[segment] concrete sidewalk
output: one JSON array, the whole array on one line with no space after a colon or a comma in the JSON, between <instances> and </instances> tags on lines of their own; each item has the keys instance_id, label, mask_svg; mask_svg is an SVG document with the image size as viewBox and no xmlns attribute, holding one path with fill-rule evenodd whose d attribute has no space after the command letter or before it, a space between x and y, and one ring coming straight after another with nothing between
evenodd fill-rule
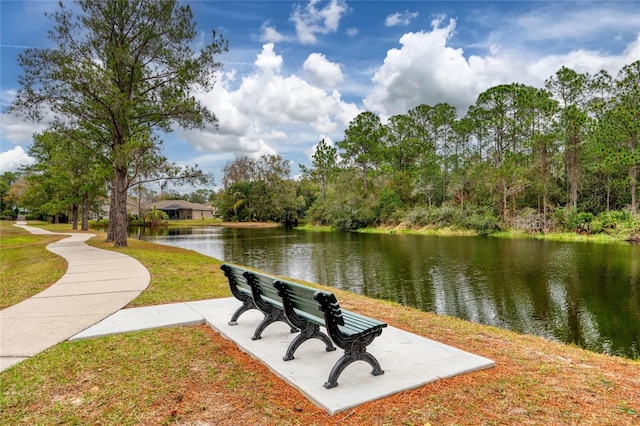
<instances>
[{"instance_id":1,"label":"concrete sidewalk","mask_svg":"<svg viewBox=\"0 0 640 426\"><path fill-rule=\"evenodd\" d=\"M68 264L67 270L61 279L42 292L22 302L0 311L0 372L9 367L67 339L98 322L124 307L147 287L150 281L149 272L140 262L129 256L116 252L94 248L84 242L95 235L84 233L60 233L69 237L47 246L48 250L65 258ZM27 226L25 222L15 224L35 234L55 234L40 228Z\"/></svg>"}]
</instances>

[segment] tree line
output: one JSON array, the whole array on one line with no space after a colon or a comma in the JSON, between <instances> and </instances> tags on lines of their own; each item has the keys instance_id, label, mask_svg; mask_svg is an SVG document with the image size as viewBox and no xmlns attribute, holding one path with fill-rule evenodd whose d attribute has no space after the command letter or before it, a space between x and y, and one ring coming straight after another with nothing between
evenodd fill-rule
<instances>
[{"instance_id":1,"label":"tree line","mask_svg":"<svg viewBox=\"0 0 640 426\"><path fill-rule=\"evenodd\" d=\"M224 166L223 188L217 195L215 203L226 220L268 220L288 222L299 218L345 230L378 225L455 226L485 233L500 229L518 229L534 232L546 232L559 229L596 233L626 224L638 232L638 184L640 120L640 60L627 65L614 78L604 70L592 75L563 67L538 88L516 83L495 86L481 93L463 117L459 117L455 108L449 104L419 105L404 114L392 116L384 124L375 113L366 111L354 118L335 147L323 140L318 143L310 166L301 165L302 179L292 180L288 163L279 156L265 156L258 159L240 157Z\"/></svg>"},{"instance_id":2,"label":"tree line","mask_svg":"<svg viewBox=\"0 0 640 426\"><path fill-rule=\"evenodd\" d=\"M640 60L624 66L615 77L604 71L591 75L563 67L538 88L518 83L499 85L484 91L462 116L449 104L421 105L385 120L366 110L351 121L336 147L320 140L309 166L301 166L302 177L291 178L290 163L279 156L240 157L224 166L222 188L210 198L225 220L295 222L301 219L345 230L377 225L450 226L473 229L483 233L513 228L536 232L565 229L587 232L609 232L623 225L638 234L638 133L640 129ZM88 213L105 196L110 203L107 239L117 246L127 246L127 203L130 196L142 197L144 186L150 182L207 184L212 178L195 167L180 167L163 156L159 131L218 124L216 116L191 95L194 89L211 89L221 65L215 58L228 50L227 41L213 31L210 43L195 52L191 47L197 35L190 7L173 0L133 0L125 2L99 2L80 0L72 11L62 3L50 16L54 25L49 34L54 48L29 48L19 55L21 88L8 111L35 120L55 116L46 131L36 135L28 153L36 160L20 174L5 173L0 180L3 214L13 214L18 202L32 211L48 215L67 214L86 228Z\"/></svg>"},{"instance_id":3,"label":"tree line","mask_svg":"<svg viewBox=\"0 0 640 426\"><path fill-rule=\"evenodd\" d=\"M462 118L450 104L420 105L403 114L392 116L384 123L373 112L365 111L352 120L335 147L323 140L316 145L310 166L300 165L301 177L291 177L290 162L275 154L254 159L243 155L224 165L221 190L201 189L187 195L170 190L160 195L146 190L139 181L131 195L150 200L180 198L214 205L224 221L273 221L295 225L300 219L346 231L371 226L453 226L486 234L497 230L514 229L535 232L562 230L591 233L622 232L638 239L638 182L640 115L640 60L623 67L615 78L603 71L591 76L563 67L540 88L515 83L495 86L480 94ZM28 169L29 186L23 191L22 202L42 212L67 211L73 219L79 202L85 212L83 193L104 194L109 174L80 152L70 155L67 146L47 132L36 136L29 152L38 161ZM15 193L21 185L4 185Z\"/></svg>"}]
</instances>

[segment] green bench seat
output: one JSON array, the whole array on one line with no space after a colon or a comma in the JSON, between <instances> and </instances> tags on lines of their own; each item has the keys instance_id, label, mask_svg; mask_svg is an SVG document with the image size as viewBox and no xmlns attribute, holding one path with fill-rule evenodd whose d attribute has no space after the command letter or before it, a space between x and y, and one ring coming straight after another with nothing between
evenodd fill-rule
<instances>
[{"instance_id":1,"label":"green bench seat","mask_svg":"<svg viewBox=\"0 0 640 426\"><path fill-rule=\"evenodd\" d=\"M330 388L337 386L339 377L346 367L356 361L366 361L372 368L371 374L376 376L384 373L375 357L366 351L366 347L380 334L387 324L382 322L356 313L341 309L334 294L283 280L278 279L273 284L278 290L283 302L285 315L290 319L291 323L304 330L308 325L303 326L303 321L316 326L321 325L326 327L328 334L334 344L344 350L344 354L334 365L324 386ZM308 338L300 333L289 346L285 360L293 359L294 351Z\"/></svg>"},{"instance_id":2,"label":"green bench seat","mask_svg":"<svg viewBox=\"0 0 640 426\"><path fill-rule=\"evenodd\" d=\"M264 318L257 327L252 338L254 340L260 339L263 332L269 325L277 321L287 322L292 332L301 331L289 345L283 358L285 362L294 359L295 352L305 341L316 338L325 343L326 351L334 351L338 346L345 351L332 368L328 380L324 384L324 388L332 388L338 385L338 379L345 368L355 361L366 361L372 368L371 375L380 375L384 373L375 357L365 349L380 334L387 324L377 320L346 310L341 309L334 294L252 271L233 265L225 264L221 267L229 281L232 294L243 303L233 314L229 325L236 325L239 315L251 309L257 309L264 313ZM327 334L321 331L320 327L326 327Z\"/></svg>"},{"instance_id":3,"label":"green bench seat","mask_svg":"<svg viewBox=\"0 0 640 426\"><path fill-rule=\"evenodd\" d=\"M255 330L252 340L257 340L261 338L262 333L268 325L278 321L287 323L291 328L291 333L299 331L289 321L284 314L283 310L283 306L279 297L271 284L275 278L263 276L260 280L263 282L268 282L273 291L269 292L264 292L256 288L258 278L252 272L238 266L227 264L223 264L221 268L228 279L231 291L234 297L241 301L242 305L235 311L228 325L237 325L238 318L245 312L252 309L256 309L263 313L264 317Z\"/></svg>"}]
</instances>

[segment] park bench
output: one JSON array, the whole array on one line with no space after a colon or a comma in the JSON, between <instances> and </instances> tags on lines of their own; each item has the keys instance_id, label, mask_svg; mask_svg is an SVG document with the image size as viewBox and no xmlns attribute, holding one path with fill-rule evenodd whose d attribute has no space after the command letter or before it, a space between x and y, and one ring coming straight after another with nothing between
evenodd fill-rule
<instances>
[{"instance_id":1,"label":"park bench","mask_svg":"<svg viewBox=\"0 0 640 426\"><path fill-rule=\"evenodd\" d=\"M310 339L315 338L325 342L326 351L334 351L336 345L344 350L344 354L333 366L324 387L328 389L337 386L339 377L346 367L356 361L366 361L373 369L370 373L376 376L384 373L375 357L366 351L366 347L379 335L387 324L374 319L341 309L334 294L248 270L233 265L225 264L221 267L229 281L232 294L243 303L233 314L229 325L237 325L237 320L241 314L251 309L259 309L265 316L254 332L253 340L258 340L266 327L277 321L286 322L291 328L291 332L302 331L290 344L283 359L287 361L294 359L295 352L301 344ZM319 329L324 325L330 337Z\"/></svg>"},{"instance_id":2,"label":"park bench","mask_svg":"<svg viewBox=\"0 0 640 426\"><path fill-rule=\"evenodd\" d=\"M327 337L322 333L318 334L318 326L325 326L333 343L345 351L343 356L335 363L324 386L328 389L337 386L339 377L346 367L356 361L366 361L373 369L370 373L376 376L384 373L375 357L366 351L366 347L379 335L387 324L340 308L335 294L278 279L273 284L278 290L283 303L285 315L289 318L290 322L303 331L291 343L284 358L285 361L293 359L295 350L305 341L314 336L324 341L322 336ZM331 350L327 344L327 351Z\"/></svg>"},{"instance_id":3,"label":"park bench","mask_svg":"<svg viewBox=\"0 0 640 426\"><path fill-rule=\"evenodd\" d=\"M229 282L230 288L232 293L242 304L234 313L228 325L237 325L237 320L243 313L252 309L257 309L263 313L264 317L255 330L252 340L257 340L261 338L262 333L267 326L275 322L280 321L287 323L291 328L291 332L295 332L299 331L291 324L284 314L282 303L275 289L271 284L276 278L264 276L258 280L257 275L247 270L234 265L224 264L221 267ZM261 291L257 284L262 282L267 282L272 291Z\"/></svg>"}]
</instances>

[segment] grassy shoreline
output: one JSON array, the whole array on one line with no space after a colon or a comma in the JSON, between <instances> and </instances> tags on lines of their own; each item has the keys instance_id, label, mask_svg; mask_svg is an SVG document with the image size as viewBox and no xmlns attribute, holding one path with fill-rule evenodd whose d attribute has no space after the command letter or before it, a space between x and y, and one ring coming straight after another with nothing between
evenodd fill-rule
<instances>
[{"instance_id":1,"label":"grassy shoreline","mask_svg":"<svg viewBox=\"0 0 640 426\"><path fill-rule=\"evenodd\" d=\"M591 352L572 346L418 310L333 289L347 308L387 321L390 325L496 360L495 368L438 381L414 390L400 393L330 417L254 360L205 326L155 330L60 344L1 373L0 424L207 424L224 425L247 424L388 425L461 424L542 424L631 425L640 422L640 362ZM115 249L104 243L101 235L88 241L92 246L124 252L140 260L151 271L151 286L129 305L136 306L230 296L228 285L219 268L221 262L195 252L131 239L129 248ZM31 253L46 254L46 238L34 243L22 243L31 234L17 228L9 233L6 224L0 224L3 264L8 247L18 251L31 244ZM21 272L22 282L31 281L28 258L11 258L12 269ZM69 226L51 225L44 228L58 232L70 232ZM55 282L58 272L53 268L49 284Z\"/></svg>"},{"instance_id":2,"label":"grassy shoreline","mask_svg":"<svg viewBox=\"0 0 640 426\"><path fill-rule=\"evenodd\" d=\"M520 231L501 231L495 232L485 236L491 238L520 239L549 240L549 241L570 242L580 242L610 244L631 244L626 239L606 234L597 234L593 235L572 233L573 232L528 233ZM475 237L480 236L477 232L470 230L463 230L449 227L439 228L426 227L422 228L411 228L400 226L396 227L386 227L362 228L355 232L370 233L401 234L430 235L435 236L470 236Z\"/></svg>"}]
</instances>

